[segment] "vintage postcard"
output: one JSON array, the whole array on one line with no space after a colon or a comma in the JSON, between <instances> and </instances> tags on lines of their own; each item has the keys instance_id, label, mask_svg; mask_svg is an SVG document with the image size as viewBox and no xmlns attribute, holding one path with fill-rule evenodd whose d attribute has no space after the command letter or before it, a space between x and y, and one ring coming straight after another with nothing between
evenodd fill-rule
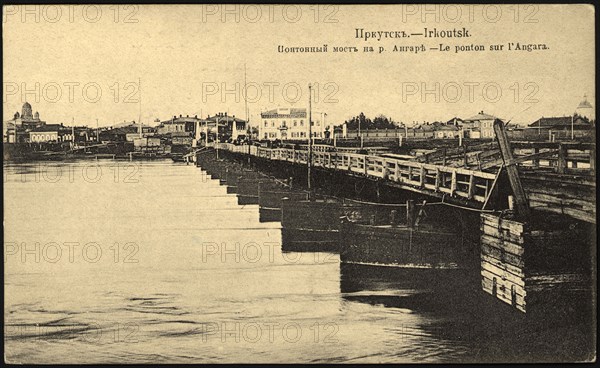
<instances>
[{"instance_id":1,"label":"vintage postcard","mask_svg":"<svg viewBox=\"0 0 600 368\"><path fill-rule=\"evenodd\" d=\"M590 362L596 361L596 109L595 6L590 4L423 4L376 5L308 4L233 4L3 5L3 100L4 362L14 364L373 363L533 363Z\"/></svg>"}]
</instances>

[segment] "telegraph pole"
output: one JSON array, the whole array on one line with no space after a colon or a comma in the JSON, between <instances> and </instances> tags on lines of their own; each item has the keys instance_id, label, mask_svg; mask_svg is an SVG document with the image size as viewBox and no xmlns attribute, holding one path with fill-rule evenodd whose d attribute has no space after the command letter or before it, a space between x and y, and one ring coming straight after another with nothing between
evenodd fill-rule
<instances>
[{"instance_id":1,"label":"telegraph pole","mask_svg":"<svg viewBox=\"0 0 600 368\"><path fill-rule=\"evenodd\" d=\"M72 132L71 136L72 140L72 150L76 149L75 148L75 136L74 121L74 117L72 117Z\"/></svg>"},{"instance_id":2,"label":"telegraph pole","mask_svg":"<svg viewBox=\"0 0 600 368\"><path fill-rule=\"evenodd\" d=\"M307 173L308 187L309 193L312 189L311 182L311 176L312 154L312 107L311 96L312 86L309 82L308 89L309 87L309 104L308 123L309 127L308 148L308 153L307 166L308 170Z\"/></svg>"},{"instance_id":3,"label":"telegraph pole","mask_svg":"<svg viewBox=\"0 0 600 368\"><path fill-rule=\"evenodd\" d=\"M140 127L139 132L139 137L142 138L143 136L142 131L143 131L141 119L141 108L142 110L141 103L141 78L138 78L138 85L140 97L139 102L139 117L138 115Z\"/></svg>"},{"instance_id":4,"label":"telegraph pole","mask_svg":"<svg viewBox=\"0 0 600 368\"><path fill-rule=\"evenodd\" d=\"M247 99L247 75L246 64L244 64L244 95L245 105L246 125L247 139L246 139L248 146L248 162L250 165L251 145L251 130L249 120L249 113Z\"/></svg>"},{"instance_id":5,"label":"telegraph pole","mask_svg":"<svg viewBox=\"0 0 600 368\"><path fill-rule=\"evenodd\" d=\"M574 138L574 115L575 117L574 113L571 118L571 139L573 142Z\"/></svg>"}]
</instances>

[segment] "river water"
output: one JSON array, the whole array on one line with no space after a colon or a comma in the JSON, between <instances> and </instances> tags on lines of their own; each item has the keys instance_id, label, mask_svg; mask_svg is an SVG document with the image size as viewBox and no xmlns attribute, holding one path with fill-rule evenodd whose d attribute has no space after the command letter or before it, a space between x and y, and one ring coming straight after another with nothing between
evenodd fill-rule
<instances>
[{"instance_id":1,"label":"river water","mask_svg":"<svg viewBox=\"0 0 600 368\"><path fill-rule=\"evenodd\" d=\"M4 166L5 284L5 359L12 363L102 363L349 362L353 363L394 362L546 361L560 359L586 359L593 343L585 324L553 327L552 331L527 327L509 307L488 310L478 302L481 295L464 294L465 308L448 310L444 300L403 303L408 297L419 293L411 285L411 277L387 275L361 278L364 272L339 263L339 255L326 253L282 253L280 223L259 223L258 205L237 206L237 198L199 168L169 161L121 162L103 160L11 165Z\"/></svg>"}]
</instances>

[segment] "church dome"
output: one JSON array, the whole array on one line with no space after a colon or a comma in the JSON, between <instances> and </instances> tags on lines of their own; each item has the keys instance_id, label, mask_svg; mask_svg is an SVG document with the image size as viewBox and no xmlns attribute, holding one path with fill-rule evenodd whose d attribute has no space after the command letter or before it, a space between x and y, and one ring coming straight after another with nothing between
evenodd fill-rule
<instances>
[{"instance_id":1,"label":"church dome","mask_svg":"<svg viewBox=\"0 0 600 368\"><path fill-rule=\"evenodd\" d=\"M26 118L32 119L33 117L32 113L32 109L31 105L27 102L26 102L23 104L21 116L24 119L28 119Z\"/></svg>"},{"instance_id":2,"label":"church dome","mask_svg":"<svg viewBox=\"0 0 600 368\"><path fill-rule=\"evenodd\" d=\"M590 120L595 120L595 110L592 104L588 101L587 96L588 95L584 95L584 99L581 101L576 110L577 114Z\"/></svg>"}]
</instances>

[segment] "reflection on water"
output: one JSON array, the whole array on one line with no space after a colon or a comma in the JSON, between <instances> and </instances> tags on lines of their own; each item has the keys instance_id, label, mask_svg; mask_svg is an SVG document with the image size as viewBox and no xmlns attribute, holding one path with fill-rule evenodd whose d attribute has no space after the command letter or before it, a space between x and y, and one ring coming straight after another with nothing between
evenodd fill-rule
<instances>
[{"instance_id":1,"label":"reflection on water","mask_svg":"<svg viewBox=\"0 0 600 368\"><path fill-rule=\"evenodd\" d=\"M549 346L519 346L528 336L511 342L518 320L513 313L485 307L470 289L460 293L435 294L425 287L421 276L367 271L340 264L338 254L281 252L281 231L279 223L259 223L258 205L238 206L236 198L198 168L168 161L134 162L101 161L4 166L5 230L5 348L7 361L15 363L162 363L245 362L442 362L507 359L513 351L525 353L520 360L538 360L572 347L559 339L554 340L542 330L536 341ZM581 340L579 330L565 327L561 331L564 340ZM489 319L491 328L485 326L482 318Z\"/></svg>"}]
</instances>

